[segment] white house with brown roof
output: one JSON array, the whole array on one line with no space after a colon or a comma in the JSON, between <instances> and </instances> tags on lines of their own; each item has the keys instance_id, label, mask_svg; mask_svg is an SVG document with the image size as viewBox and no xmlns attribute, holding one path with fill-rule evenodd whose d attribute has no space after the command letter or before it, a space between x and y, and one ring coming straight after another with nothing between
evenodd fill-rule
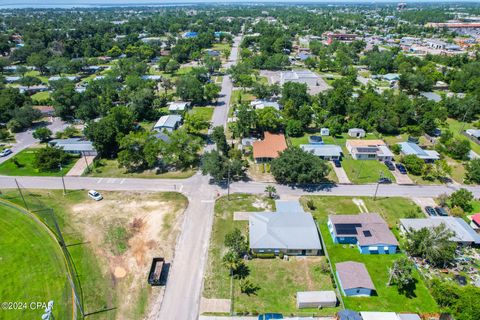
<instances>
[{"instance_id":1,"label":"white house with brown roof","mask_svg":"<svg viewBox=\"0 0 480 320\"><path fill-rule=\"evenodd\" d=\"M346 140L346 147L348 151L351 155L353 159L360 160L369 160L390 161L393 159L394 155L387 146L383 140L377 139L372 140Z\"/></svg>"}]
</instances>

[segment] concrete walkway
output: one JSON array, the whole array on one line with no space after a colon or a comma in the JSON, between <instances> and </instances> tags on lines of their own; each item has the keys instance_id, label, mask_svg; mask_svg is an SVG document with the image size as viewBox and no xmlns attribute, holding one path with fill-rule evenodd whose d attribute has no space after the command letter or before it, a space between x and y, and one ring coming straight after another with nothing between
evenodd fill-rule
<instances>
[{"instance_id":1,"label":"concrete walkway","mask_svg":"<svg viewBox=\"0 0 480 320\"><path fill-rule=\"evenodd\" d=\"M91 166L95 157L96 156L88 156L84 157L81 157L69 171L66 175L67 176L82 176L83 174L87 168L87 163L89 167L90 166Z\"/></svg>"},{"instance_id":2,"label":"concrete walkway","mask_svg":"<svg viewBox=\"0 0 480 320\"><path fill-rule=\"evenodd\" d=\"M225 314L230 312L231 299L209 299L202 297L201 300L200 309L200 313L221 313Z\"/></svg>"}]
</instances>

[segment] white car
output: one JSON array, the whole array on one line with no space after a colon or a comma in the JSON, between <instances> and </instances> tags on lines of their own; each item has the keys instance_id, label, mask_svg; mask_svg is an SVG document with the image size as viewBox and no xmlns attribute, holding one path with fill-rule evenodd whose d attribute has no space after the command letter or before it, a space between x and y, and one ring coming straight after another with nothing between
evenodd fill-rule
<instances>
[{"instance_id":1,"label":"white car","mask_svg":"<svg viewBox=\"0 0 480 320\"><path fill-rule=\"evenodd\" d=\"M89 190L88 192L88 196L94 200L97 201L99 201L103 199L103 196L98 192L94 190Z\"/></svg>"},{"instance_id":2,"label":"white car","mask_svg":"<svg viewBox=\"0 0 480 320\"><path fill-rule=\"evenodd\" d=\"M3 157L8 156L8 155L13 153L11 149L6 148L5 150L4 148L4 150L0 152L0 157Z\"/></svg>"}]
</instances>

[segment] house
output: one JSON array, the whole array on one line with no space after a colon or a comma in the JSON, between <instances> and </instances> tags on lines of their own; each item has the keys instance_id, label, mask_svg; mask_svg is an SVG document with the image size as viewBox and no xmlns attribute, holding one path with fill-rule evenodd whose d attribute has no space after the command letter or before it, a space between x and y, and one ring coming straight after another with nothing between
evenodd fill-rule
<instances>
[{"instance_id":1,"label":"house","mask_svg":"<svg viewBox=\"0 0 480 320\"><path fill-rule=\"evenodd\" d=\"M390 73L383 75L382 78L387 81L398 81L400 79L400 75L395 73Z\"/></svg>"},{"instance_id":2,"label":"house","mask_svg":"<svg viewBox=\"0 0 480 320\"><path fill-rule=\"evenodd\" d=\"M313 58L314 56L312 54L304 52L301 52L297 54L296 59L302 61L304 61L308 59L309 58Z\"/></svg>"},{"instance_id":3,"label":"house","mask_svg":"<svg viewBox=\"0 0 480 320\"><path fill-rule=\"evenodd\" d=\"M360 314L362 318L362 320L400 320L395 312L360 312Z\"/></svg>"},{"instance_id":4,"label":"house","mask_svg":"<svg viewBox=\"0 0 480 320\"><path fill-rule=\"evenodd\" d=\"M354 159L359 160L369 160L390 161L393 159L394 155L387 146L383 140L346 140L346 147L349 152Z\"/></svg>"},{"instance_id":5,"label":"house","mask_svg":"<svg viewBox=\"0 0 480 320\"><path fill-rule=\"evenodd\" d=\"M376 291L375 287L366 268L364 264L359 262L347 261L348 262L335 263L336 271L336 276L339 282L340 288L341 293L345 296L369 296L373 295Z\"/></svg>"},{"instance_id":6,"label":"house","mask_svg":"<svg viewBox=\"0 0 480 320\"><path fill-rule=\"evenodd\" d=\"M62 80L77 81L78 79L78 77L74 76L53 76L48 79L49 83L50 82Z\"/></svg>"},{"instance_id":7,"label":"house","mask_svg":"<svg viewBox=\"0 0 480 320\"><path fill-rule=\"evenodd\" d=\"M334 243L341 244L356 244L361 254L393 254L397 252L398 242L394 235L390 230L386 222L377 213L363 213L356 215L329 215L327 224L331 236Z\"/></svg>"},{"instance_id":8,"label":"house","mask_svg":"<svg viewBox=\"0 0 480 320\"><path fill-rule=\"evenodd\" d=\"M338 160L341 158L342 154L342 149L340 146L331 144L306 144L304 145L300 145L300 146L304 151L313 153L315 155L325 160Z\"/></svg>"},{"instance_id":9,"label":"house","mask_svg":"<svg viewBox=\"0 0 480 320\"><path fill-rule=\"evenodd\" d=\"M428 99L428 100L436 102L440 102L442 99L442 97L438 94L434 92L420 92L420 95Z\"/></svg>"},{"instance_id":10,"label":"house","mask_svg":"<svg viewBox=\"0 0 480 320\"><path fill-rule=\"evenodd\" d=\"M206 50L207 55L213 57L218 57L220 56L220 52L216 50Z\"/></svg>"},{"instance_id":11,"label":"house","mask_svg":"<svg viewBox=\"0 0 480 320\"><path fill-rule=\"evenodd\" d=\"M426 162L429 163L433 162L441 158L438 152L434 150L427 150L423 149L413 142L407 141L408 142L397 143L400 145L401 149L401 154L406 155L415 155Z\"/></svg>"},{"instance_id":12,"label":"house","mask_svg":"<svg viewBox=\"0 0 480 320\"><path fill-rule=\"evenodd\" d=\"M177 102L172 102L168 103L168 109L170 113L182 113L187 110L190 105L190 103L189 102L179 101L175 101Z\"/></svg>"},{"instance_id":13,"label":"house","mask_svg":"<svg viewBox=\"0 0 480 320\"><path fill-rule=\"evenodd\" d=\"M271 100L257 99L250 102L250 106L251 106L255 109L259 109L257 110L263 109L267 107L271 107L279 111L281 108L280 104L278 102Z\"/></svg>"},{"instance_id":14,"label":"house","mask_svg":"<svg viewBox=\"0 0 480 320\"><path fill-rule=\"evenodd\" d=\"M20 93L33 94L40 92L48 91L48 87L45 85L36 85L32 86L20 86L16 88L18 88Z\"/></svg>"},{"instance_id":15,"label":"house","mask_svg":"<svg viewBox=\"0 0 480 320\"><path fill-rule=\"evenodd\" d=\"M321 128L320 133L321 136L329 136L330 134L329 128Z\"/></svg>"},{"instance_id":16,"label":"house","mask_svg":"<svg viewBox=\"0 0 480 320\"><path fill-rule=\"evenodd\" d=\"M408 234L412 230L416 231L425 228L432 228L437 227L443 223L448 229L454 233L451 239L453 241L460 245L480 245L480 235L475 232L470 225L461 218L448 216L446 217L435 217L411 219L400 219L400 225L402 232Z\"/></svg>"},{"instance_id":17,"label":"house","mask_svg":"<svg viewBox=\"0 0 480 320\"><path fill-rule=\"evenodd\" d=\"M432 39L428 41L425 44L431 48L436 49L445 49L445 48L447 45L447 43L443 41L435 39Z\"/></svg>"},{"instance_id":18,"label":"house","mask_svg":"<svg viewBox=\"0 0 480 320\"><path fill-rule=\"evenodd\" d=\"M352 128L348 130L348 135L351 137L358 138L362 138L366 136L366 133L364 129L356 128Z\"/></svg>"},{"instance_id":19,"label":"house","mask_svg":"<svg viewBox=\"0 0 480 320\"><path fill-rule=\"evenodd\" d=\"M337 303L337 299L336 295L334 291L307 291L303 292L297 292L296 298L297 298L297 309L306 308L318 308L331 307L335 307Z\"/></svg>"},{"instance_id":20,"label":"house","mask_svg":"<svg viewBox=\"0 0 480 320\"><path fill-rule=\"evenodd\" d=\"M276 200L276 212L259 212L250 214L249 219L249 243L251 251L255 253L273 253L277 255L281 253L291 255L318 255L322 248L316 224L311 215L305 212L298 201L284 201Z\"/></svg>"},{"instance_id":21,"label":"house","mask_svg":"<svg viewBox=\"0 0 480 320\"><path fill-rule=\"evenodd\" d=\"M161 132L165 130L169 132L171 132L177 129L181 123L182 119L183 118L179 115L167 115L161 117L154 126L153 129L157 131Z\"/></svg>"},{"instance_id":22,"label":"house","mask_svg":"<svg viewBox=\"0 0 480 320\"><path fill-rule=\"evenodd\" d=\"M80 154L86 156L96 156L97 152L91 141L89 141L83 138L69 138L65 139L54 139L49 141L49 145L60 148L64 151L71 154Z\"/></svg>"},{"instance_id":23,"label":"house","mask_svg":"<svg viewBox=\"0 0 480 320\"><path fill-rule=\"evenodd\" d=\"M357 36L356 34L335 33L332 32L327 32L322 35L327 38L327 44L329 45L333 43L335 41L347 42L351 42L355 40Z\"/></svg>"},{"instance_id":24,"label":"house","mask_svg":"<svg viewBox=\"0 0 480 320\"><path fill-rule=\"evenodd\" d=\"M36 110L40 111L41 115L45 117L50 116L54 116L55 114L55 110L53 106L42 105L39 105L31 107Z\"/></svg>"},{"instance_id":25,"label":"house","mask_svg":"<svg viewBox=\"0 0 480 320\"><path fill-rule=\"evenodd\" d=\"M278 158L280 153L287 149L287 146L285 138L283 134L274 134L269 132L265 132L263 140L253 142L253 157L256 163L261 163L270 161L273 159Z\"/></svg>"},{"instance_id":26,"label":"house","mask_svg":"<svg viewBox=\"0 0 480 320\"><path fill-rule=\"evenodd\" d=\"M340 310L337 314L337 320L362 320L358 312L346 309L344 310Z\"/></svg>"},{"instance_id":27,"label":"house","mask_svg":"<svg viewBox=\"0 0 480 320\"><path fill-rule=\"evenodd\" d=\"M478 129L468 129L464 132L470 136L471 136L478 139L480 138L480 130Z\"/></svg>"},{"instance_id":28,"label":"house","mask_svg":"<svg viewBox=\"0 0 480 320\"><path fill-rule=\"evenodd\" d=\"M19 76L7 76L4 78L6 83L13 83L17 82L21 80L21 77Z\"/></svg>"}]
</instances>

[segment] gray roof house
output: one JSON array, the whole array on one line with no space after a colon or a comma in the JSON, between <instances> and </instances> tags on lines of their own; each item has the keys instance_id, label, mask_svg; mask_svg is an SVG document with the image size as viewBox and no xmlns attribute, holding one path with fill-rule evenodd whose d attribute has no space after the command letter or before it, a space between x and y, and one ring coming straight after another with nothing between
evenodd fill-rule
<instances>
[{"instance_id":1,"label":"gray roof house","mask_svg":"<svg viewBox=\"0 0 480 320\"><path fill-rule=\"evenodd\" d=\"M183 118L179 115L167 115L161 117L154 126L153 129L159 131L159 132L165 130L170 132L177 129L180 124Z\"/></svg>"},{"instance_id":2,"label":"gray roof house","mask_svg":"<svg viewBox=\"0 0 480 320\"><path fill-rule=\"evenodd\" d=\"M255 109L263 109L267 107L271 107L277 110L280 110L281 108L280 104L278 102L270 100L259 99L255 99L257 100L251 101L250 105Z\"/></svg>"},{"instance_id":3,"label":"gray roof house","mask_svg":"<svg viewBox=\"0 0 480 320\"><path fill-rule=\"evenodd\" d=\"M313 153L315 155L325 160L335 160L340 159L340 158L342 154L342 149L340 146L331 144L307 144L303 145L299 145L304 151Z\"/></svg>"},{"instance_id":4,"label":"gray roof house","mask_svg":"<svg viewBox=\"0 0 480 320\"><path fill-rule=\"evenodd\" d=\"M67 139L54 139L48 142L50 145L55 147L62 148L65 152L73 154L80 154L88 156L96 156L97 152L91 141L89 141L83 138L69 138Z\"/></svg>"},{"instance_id":5,"label":"gray roof house","mask_svg":"<svg viewBox=\"0 0 480 320\"><path fill-rule=\"evenodd\" d=\"M412 142L405 142L399 143L399 144L401 148L401 153L404 155L415 155L426 162L432 162L436 160L440 159L439 154L437 151L433 150L427 150L423 149L416 144Z\"/></svg>"},{"instance_id":6,"label":"gray roof house","mask_svg":"<svg viewBox=\"0 0 480 320\"><path fill-rule=\"evenodd\" d=\"M433 228L438 226L443 223L446 227L454 233L454 235L451 240L459 244L464 245L473 245L471 244L480 245L480 235L473 230L470 225L461 218L448 216L449 217L432 217L428 218L408 219L400 219L401 230L408 233L411 229L415 231L424 228Z\"/></svg>"},{"instance_id":7,"label":"gray roof house","mask_svg":"<svg viewBox=\"0 0 480 320\"><path fill-rule=\"evenodd\" d=\"M316 224L311 215L305 212L298 201L284 201L276 200L276 212L259 212L250 214L249 219L249 239L250 249L255 253L272 253L277 254L282 253L290 255L318 255L322 248Z\"/></svg>"},{"instance_id":8,"label":"gray roof house","mask_svg":"<svg viewBox=\"0 0 480 320\"><path fill-rule=\"evenodd\" d=\"M416 314L398 314L398 318L401 320L421 320L420 316Z\"/></svg>"},{"instance_id":9,"label":"gray roof house","mask_svg":"<svg viewBox=\"0 0 480 320\"><path fill-rule=\"evenodd\" d=\"M337 303L337 299L336 295L334 291L306 291L302 292L297 292L297 308L312 308L331 307L335 307Z\"/></svg>"},{"instance_id":10,"label":"gray roof house","mask_svg":"<svg viewBox=\"0 0 480 320\"><path fill-rule=\"evenodd\" d=\"M179 101L175 101L177 102L172 102L168 103L168 108L169 112L174 113L180 113L184 111L189 107L190 103L189 102Z\"/></svg>"},{"instance_id":11,"label":"gray roof house","mask_svg":"<svg viewBox=\"0 0 480 320\"><path fill-rule=\"evenodd\" d=\"M348 130L348 135L351 137L360 138L365 137L366 133L364 129L356 128L352 128Z\"/></svg>"},{"instance_id":12,"label":"gray roof house","mask_svg":"<svg viewBox=\"0 0 480 320\"><path fill-rule=\"evenodd\" d=\"M336 263L335 265L337 278L339 281L341 292L346 296L368 296L373 294L376 289L364 264L362 263L351 261L345 261L347 262Z\"/></svg>"}]
</instances>

